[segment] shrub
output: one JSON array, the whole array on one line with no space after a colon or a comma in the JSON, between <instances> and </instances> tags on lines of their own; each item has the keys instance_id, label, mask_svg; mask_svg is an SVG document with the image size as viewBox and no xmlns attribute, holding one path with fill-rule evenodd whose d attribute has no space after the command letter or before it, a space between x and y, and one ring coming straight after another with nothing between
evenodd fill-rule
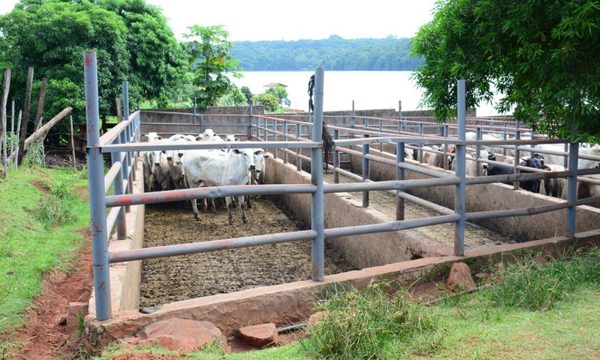
<instances>
[{"instance_id":1,"label":"shrub","mask_svg":"<svg viewBox=\"0 0 600 360\"><path fill-rule=\"evenodd\" d=\"M49 227L65 224L75 220L76 215L72 209L71 203L74 197L69 179L65 177L58 178L51 186L49 193L42 198L37 209L36 213L39 220Z\"/></svg>"},{"instance_id":2,"label":"shrub","mask_svg":"<svg viewBox=\"0 0 600 360\"><path fill-rule=\"evenodd\" d=\"M301 342L305 351L318 358L362 359L385 358L391 353L397 354L405 351L407 347L411 347L421 353L429 352L440 343L441 339L436 318L423 312L423 307L411 303L408 293L401 291L389 294L384 290L384 286L375 284L361 291L355 289L345 292L338 292L316 306L321 310L326 311L325 317L315 325L309 328L309 337Z\"/></svg>"},{"instance_id":3,"label":"shrub","mask_svg":"<svg viewBox=\"0 0 600 360\"><path fill-rule=\"evenodd\" d=\"M552 258L545 264L535 257L523 260L508 266L495 274L500 281L487 292L489 298L497 305L508 307L519 307L531 310L548 310L552 308L580 285L585 283L600 284L600 249L596 248L587 253L578 252L560 259Z\"/></svg>"}]
</instances>

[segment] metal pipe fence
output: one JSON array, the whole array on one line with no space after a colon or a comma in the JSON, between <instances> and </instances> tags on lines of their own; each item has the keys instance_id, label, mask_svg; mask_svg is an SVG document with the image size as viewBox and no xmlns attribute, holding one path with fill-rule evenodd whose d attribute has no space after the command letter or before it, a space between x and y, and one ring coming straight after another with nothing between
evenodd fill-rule
<instances>
[{"instance_id":1,"label":"metal pipe fence","mask_svg":"<svg viewBox=\"0 0 600 360\"><path fill-rule=\"evenodd\" d=\"M361 126L353 115L351 127L327 125L334 133L334 173L339 176L345 174L360 178L361 182L326 184L323 178L323 154L322 138L324 126L323 105L324 73L322 67L315 70L314 112L308 122L285 118L248 114L242 115L245 121L238 125L244 127L249 141L218 143L140 143L142 114L138 111L130 115L103 136L99 137L98 90L96 57L94 52L85 52L84 67L87 108L89 186L93 247L94 281L97 319L103 321L111 318L109 263L190 254L251 246L306 240L312 241L312 280L324 281L324 240L328 238L401 230L446 223L455 223L454 253L459 256L464 255L465 225L467 220L479 220L509 216L521 216L564 209L568 210L568 236L575 236L575 206L590 202L576 199L573 190L579 174L598 173L577 171L577 147L571 143L568 171L555 173L519 173L496 177L466 177L466 146L479 146L501 143L494 141L464 139L467 127L464 99L464 81L459 81L457 138L449 136L448 129L456 126L443 123L438 135L425 134L427 124L417 122L420 135L405 132L408 122L403 119L364 118ZM131 250L108 252L108 238L116 225L118 240L125 237L125 210L130 206L163 202L256 194L278 195L289 194L308 194L311 198L311 229L309 230ZM255 147L275 149L286 164L293 155L297 169L302 170L302 161L310 161L311 184L285 184L222 186L175 190L136 194L132 190L136 160L139 152L158 150L231 149ZM568 175L569 200L562 204L521 209L467 213L465 203L466 186L491 182L549 178ZM396 219L390 222L337 228L324 228L324 197L326 193L391 191L396 195ZM455 174L423 168L405 161L404 153L407 143L424 144L437 143L456 146L456 159L458 163ZM427 188L434 186L455 186L455 209L448 209L406 193L408 189ZM404 200L413 201L438 211L441 216L404 220ZM370 180L369 169L371 161L396 166L396 180L374 182ZM360 157L363 165L362 175L357 175L340 168L340 156L344 153ZM501 141L516 147L525 144L565 143L557 140L541 139ZM419 172L434 178L407 180L404 175L406 170ZM111 154L111 168L104 174L103 153ZM395 152L391 157L377 156L386 154L383 144L394 144ZM368 207L368 195L364 195L363 202ZM113 188L113 195L107 195L107 188ZM310 151L310 156L302 155L302 150ZM128 84L123 84L125 98ZM372 144L382 144L377 151ZM201 129L208 124L200 122ZM448 154L446 147L441 153ZM359 146L363 151L353 150Z\"/></svg>"}]
</instances>

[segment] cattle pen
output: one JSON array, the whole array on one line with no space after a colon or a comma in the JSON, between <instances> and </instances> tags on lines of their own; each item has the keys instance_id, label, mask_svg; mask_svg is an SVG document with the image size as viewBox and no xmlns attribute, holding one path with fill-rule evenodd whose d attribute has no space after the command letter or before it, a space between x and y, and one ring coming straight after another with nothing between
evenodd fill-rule
<instances>
[{"instance_id":1,"label":"cattle pen","mask_svg":"<svg viewBox=\"0 0 600 360\"><path fill-rule=\"evenodd\" d=\"M132 335L149 323L170 317L209 319L228 335L241 325L280 320L291 323L305 319L314 308L313 300L335 283L363 286L373 278L386 277L401 278L408 282L455 261L477 261L532 247L549 247L558 244L581 244L600 241L600 233L597 229L600 211L587 205L600 202L600 197L577 198L577 181L599 185L598 179L583 177L600 173L599 168L577 169L580 159L599 162L600 156L580 154L580 145L562 140L521 136L525 129L514 122L467 120L465 104L465 81L458 80L457 123L439 123L406 117L399 111L397 117L323 116L324 71L321 67L315 70L314 112L302 115L265 116L251 111L214 122L203 115L177 113L178 118L187 117L188 122L166 121L166 113L137 110L130 115L126 82L123 91L125 119L104 135L99 135L98 84L95 52L86 52L84 56L90 203L92 223L94 292L87 321L90 334L98 341ZM159 310L149 314L139 313L140 260L236 249L297 241L311 241L311 279L192 299L163 305ZM239 195L272 195L280 197L297 217L303 218L310 228L303 230L143 248L144 205L198 199L212 199ZM209 149L266 148L273 154L264 184L206 187L144 193L138 185L142 179L138 154L143 151ZM565 157L566 171L549 171L527 168L515 161L509 174L490 176L467 176L467 149L474 149L474 163L495 161L479 158L483 147L496 147L518 159L522 153L547 153ZM232 143L199 143L155 144L142 142L142 133L159 128L166 132L202 130L208 126L237 133L246 140ZM517 243L465 250L467 226L472 222L500 232ZM432 238L418 232L419 228L442 224L453 224L451 252L416 251L407 247L427 247ZM519 182L566 178L566 199L555 199L518 190ZM331 242L359 270L325 276L325 242ZM388 193L394 202L393 217L370 209L372 192ZM431 210L436 216L407 219L406 212L408 201ZM443 154L442 168L422 164L424 151ZM324 162L323 129L332 132L332 162ZM543 144L562 144L564 151L537 149ZM483 139L484 132L501 134L502 140ZM110 154L111 166L105 174L103 154ZM327 182L323 172L324 167L332 171L331 182ZM414 150L416 159L406 159L407 149ZM476 133L476 139L467 139L467 128ZM450 152L454 158L454 171L447 162ZM440 144L436 151L423 148L429 144Z\"/></svg>"}]
</instances>

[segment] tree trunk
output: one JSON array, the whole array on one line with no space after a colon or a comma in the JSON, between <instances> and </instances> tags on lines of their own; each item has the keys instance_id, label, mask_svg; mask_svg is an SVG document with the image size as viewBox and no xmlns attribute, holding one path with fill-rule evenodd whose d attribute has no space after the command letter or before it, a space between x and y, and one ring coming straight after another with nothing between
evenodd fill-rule
<instances>
[{"instance_id":1,"label":"tree trunk","mask_svg":"<svg viewBox=\"0 0 600 360\"><path fill-rule=\"evenodd\" d=\"M48 82L46 78L43 78L41 84L39 98L37 106L34 129L36 130L39 128L41 121L43 113L43 111L45 103L45 99L47 88Z\"/></svg>"},{"instance_id":2,"label":"tree trunk","mask_svg":"<svg viewBox=\"0 0 600 360\"><path fill-rule=\"evenodd\" d=\"M24 145L25 149L23 150L26 151L29 146L34 142L41 138L43 142L43 140L52 127L55 125L67 115L72 111L72 107L67 107L41 127L40 129L36 131L29 137L25 140Z\"/></svg>"},{"instance_id":3,"label":"tree trunk","mask_svg":"<svg viewBox=\"0 0 600 360\"><path fill-rule=\"evenodd\" d=\"M7 164L6 160L7 156L6 141L7 114L6 107L7 107L8 95L10 88L11 71L8 67L4 72L4 77L2 101L0 107L0 149L2 165L3 166L5 175L7 174Z\"/></svg>"},{"instance_id":4,"label":"tree trunk","mask_svg":"<svg viewBox=\"0 0 600 360\"><path fill-rule=\"evenodd\" d=\"M116 110L117 114L118 122L121 122L123 119L122 108L121 101L119 96L117 96L116 98L115 96Z\"/></svg>"},{"instance_id":5,"label":"tree trunk","mask_svg":"<svg viewBox=\"0 0 600 360\"><path fill-rule=\"evenodd\" d=\"M19 163L22 162L24 151L24 145L27 134L29 115L31 103L32 87L34 71L33 67L28 67L28 73L24 106L21 125L19 143L19 150L18 159Z\"/></svg>"}]
</instances>

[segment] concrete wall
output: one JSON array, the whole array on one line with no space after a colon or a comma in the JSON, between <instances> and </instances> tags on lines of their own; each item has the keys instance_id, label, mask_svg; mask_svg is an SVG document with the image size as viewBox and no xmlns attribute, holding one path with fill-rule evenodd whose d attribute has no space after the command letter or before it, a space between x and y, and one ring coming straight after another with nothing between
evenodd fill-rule
<instances>
[{"instance_id":1,"label":"concrete wall","mask_svg":"<svg viewBox=\"0 0 600 360\"><path fill-rule=\"evenodd\" d=\"M486 211L525 208L561 203L563 200L522 190L515 191L512 186L501 184L468 185L466 192L467 197L466 202L468 212ZM476 222L484 226L518 241L526 241L566 235L566 209L558 211L537 215L494 219ZM443 186L410 190L409 193L449 208L454 209L454 186ZM597 229L600 223L600 209L588 206L580 206L577 210L577 231L585 231ZM370 161L370 179L377 181L395 179L395 166ZM362 162L358 156L352 156L352 172L361 173ZM405 179L420 179L427 178L427 176L412 172L406 170ZM371 153L395 160L393 155L383 154L371 148ZM443 170L422 163L422 167L443 171Z\"/></svg>"},{"instance_id":2,"label":"concrete wall","mask_svg":"<svg viewBox=\"0 0 600 360\"><path fill-rule=\"evenodd\" d=\"M141 110L142 130L143 135L149 132L157 132L161 134L172 134L176 133L195 134L202 132L205 128L211 128L218 134L231 134L246 135L250 111L250 107L220 107L210 108L205 112L198 112L194 118L191 109L161 110ZM264 109L262 106L252 107L252 113L258 115L264 115ZM164 123L175 124L173 125L164 125ZM159 125L154 123L163 123L163 125Z\"/></svg>"},{"instance_id":3,"label":"concrete wall","mask_svg":"<svg viewBox=\"0 0 600 360\"><path fill-rule=\"evenodd\" d=\"M342 254L347 262L358 269L382 265L407 260L418 257L448 255L452 253L452 249L441 246L429 237L415 230L403 230L403 231L380 233L330 239L326 240L338 253ZM388 222L393 220L373 208L364 208L347 193L325 194L325 228L331 228L352 226L362 224L371 224ZM298 172L292 164L284 164L279 160L268 159L269 170L266 175L266 183L289 184L310 184L310 175L304 172ZM296 217L309 225L311 221L310 210L311 194L293 194L279 197Z\"/></svg>"}]
</instances>

